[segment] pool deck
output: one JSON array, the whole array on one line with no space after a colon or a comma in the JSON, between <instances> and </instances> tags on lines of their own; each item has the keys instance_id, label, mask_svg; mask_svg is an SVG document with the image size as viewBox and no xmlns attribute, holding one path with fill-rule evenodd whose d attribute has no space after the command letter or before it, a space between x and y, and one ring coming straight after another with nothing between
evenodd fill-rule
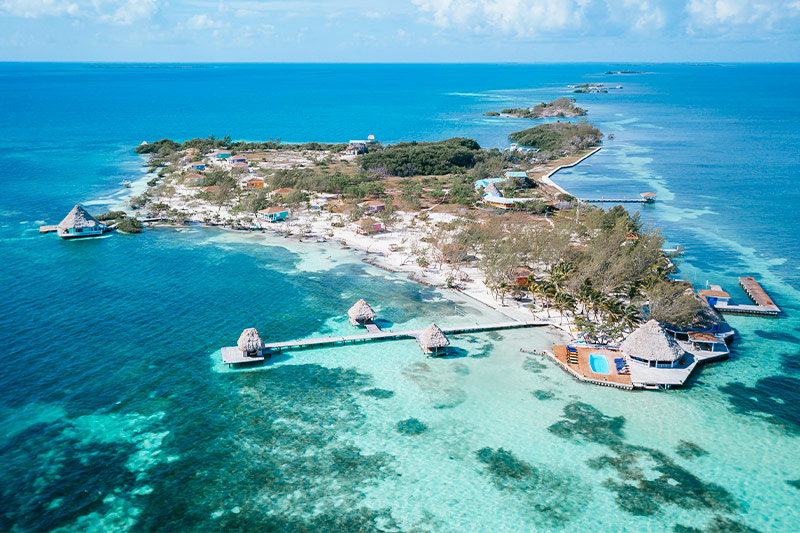
<instances>
[{"instance_id":1,"label":"pool deck","mask_svg":"<svg viewBox=\"0 0 800 533\"><path fill-rule=\"evenodd\" d=\"M630 375L618 374L614 360L624 356L623 352L613 349L576 345L578 353L571 362L568 357L567 346L553 345L553 354L545 352L548 357L556 362L565 370L578 380L599 385L616 387L628 390L637 389L653 389L679 387L684 385L699 364L728 358L729 353L694 350L689 343L679 342L685 353L678 365L671 368L661 368L649 367L634 361L629 361L627 365ZM610 374L602 374L594 372L590 364L590 354L599 354L605 356L609 364Z\"/></svg>"}]
</instances>

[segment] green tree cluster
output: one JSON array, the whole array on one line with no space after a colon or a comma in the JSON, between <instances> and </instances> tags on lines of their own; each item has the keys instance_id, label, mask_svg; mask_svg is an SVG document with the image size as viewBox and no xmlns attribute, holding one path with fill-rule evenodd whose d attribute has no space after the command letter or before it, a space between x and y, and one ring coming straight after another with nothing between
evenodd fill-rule
<instances>
[{"instance_id":1,"label":"green tree cluster","mask_svg":"<svg viewBox=\"0 0 800 533\"><path fill-rule=\"evenodd\" d=\"M463 171L473 167L480 158L481 149L477 142L471 139L461 138L452 138L444 141L417 143L400 143L375 150L359 156L358 162L363 169L393 176L440 175Z\"/></svg>"},{"instance_id":2,"label":"green tree cluster","mask_svg":"<svg viewBox=\"0 0 800 533\"><path fill-rule=\"evenodd\" d=\"M575 153L580 150L599 145L602 139L603 134L589 122L581 121L575 124L567 122L558 122L540 125L510 134L511 141L523 146L533 147L546 154L561 156L567 154Z\"/></svg>"}]
</instances>

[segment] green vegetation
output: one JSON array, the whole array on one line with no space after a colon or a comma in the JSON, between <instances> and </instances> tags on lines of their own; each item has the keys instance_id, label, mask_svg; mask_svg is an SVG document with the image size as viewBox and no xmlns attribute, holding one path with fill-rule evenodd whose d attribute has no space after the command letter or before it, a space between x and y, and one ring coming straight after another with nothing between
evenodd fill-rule
<instances>
[{"instance_id":1,"label":"green vegetation","mask_svg":"<svg viewBox=\"0 0 800 533\"><path fill-rule=\"evenodd\" d=\"M500 116L500 113L495 111L489 111L484 114L485 116L496 117Z\"/></svg>"},{"instance_id":2,"label":"green vegetation","mask_svg":"<svg viewBox=\"0 0 800 533\"><path fill-rule=\"evenodd\" d=\"M137 218L133 217L127 217L118 223L117 230L124 233L131 233L129 234L140 233L143 229L143 225Z\"/></svg>"},{"instance_id":3,"label":"green vegetation","mask_svg":"<svg viewBox=\"0 0 800 533\"><path fill-rule=\"evenodd\" d=\"M168 155L179 149L181 145L169 139L162 139L162 140L147 144L140 145L135 148L135 153L140 154L147 154Z\"/></svg>"},{"instance_id":4,"label":"green vegetation","mask_svg":"<svg viewBox=\"0 0 800 533\"><path fill-rule=\"evenodd\" d=\"M220 138L212 135L206 138L194 138L181 143L176 142L170 139L164 139L136 147L135 152L139 154L151 154L161 157L167 157L178 151L190 148L196 148L203 154L222 149L227 149L233 152L263 150L321 151L330 150L335 152L343 150L347 147L347 143L329 144L315 142L298 144L282 144L279 139L260 142L231 141L230 135Z\"/></svg>"},{"instance_id":5,"label":"green vegetation","mask_svg":"<svg viewBox=\"0 0 800 533\"><path fill-rule=\"evenodd\" d=\"M558 157L572 154L587 148L600 145L603 134L590 123L582 121L576 124L565 122L558 122L540 125L510 134L509 138L520 145L537 148L543 157L550 158Z\"/></svg>"},{"instance_id":6,"label":"green vegetation","mask_svg":"<svg viewBox=\"0 0 800 533\"><path fill-rule=\"evenodd\" d=\"M575 106L575 100L570 98L562 97L548 103L543 102L532 107L524 108L511 108L502 110L502 114L523 118L569 117L573 117L586 115L589 112L585 109Z\"/></svg>"},{"instance_id":7,"label":"green vegetation","mask_svg":"<svg viewBox=\"0 0 800 533\"><path fill-rule=\"evenodd\" d=\"M400 143L372 151L359 157L358 162L363 169L378 172L385 175L400 176L431 175L441 175L463 171L473 167L479 160L483 153L477 142L471 139L461 138L452 138L444 141L417 143Z\"/></svg>"},{"instance_id":8,"label":"green vegetation","mask_svg":"<svg viewBox=\"0 0 800 533\"><path fill-rule=\"evenodd\" d=\"M123 211L110 211L99 215L95 217L101 221L118 221L123 219L126 217L126 213Z\"/></svg>"},{"instance_id":9,"label":"green vegetation","mask_svg":"<svg viewBox=\"0 0 800 533\"><path fill-rule=\"evenodd\" d=\"M606 88L604 84L593 84L585 83L574 86L573 93L579 93L577 94L586 93L608 93L608 89Z\"/></svg>"}]
</instances>

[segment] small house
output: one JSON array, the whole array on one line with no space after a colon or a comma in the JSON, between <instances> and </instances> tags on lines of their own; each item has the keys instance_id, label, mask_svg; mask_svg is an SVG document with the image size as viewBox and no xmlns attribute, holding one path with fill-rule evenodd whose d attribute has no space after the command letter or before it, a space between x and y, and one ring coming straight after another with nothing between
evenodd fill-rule
<instances>
[{"instance_id":1,"label":"small house","mask_svg":"<svg viewBox=\"0 0 800 533\"><path fill-rule=\"evenodd\" d=\"M450 343L449 341L441 329L434 323L424 330L422 332L417 339L419 344L425 353L431 355L439 355Z\"/></svg>"},{"instance_id":2,"label":"small house","mask_svg":"<svg viewBox=\"0 0 800 533\"><path fill-rule=\"evenodd\" d=\"M239 169L245 171L249 171L248 163L244 162L236 162L231 165L232 169Z\"/></svg>"},{"instance_id":3,"label":"small house","mask_svg":"<svg viewBox=\"0 0 800 533\"><path fill-rule=\"evenodd\" d=\"M183 151L187 154L199 154L200 151L199 148L193 147L188 147L190 148L187 148Z\"/></svg>"},{"instance_id":4,"label":"small house","mask_svg":"<svg viewBox=\"0 0 800 533\"><path fill-rule=\"evenodd\" d=\"M220 190L219 186L215 185L210 186L204 187L201 190L204 192L216 192Z\"/></svg>"},{"instance_id":5,"label":"small house","mask_svg":"<svg viewBox=\"0 0 800 533\"><path fill-rule=\"evenodd\" d=\"M283 220L289 217L290 213L289 208L276 206L272 207L258 211L259 217L269 222L274 222L278 221Z\"/></svg>"},{"instance_id":6,"label":"small house","mask_svg":"<svg viewBox=\"0 0 800 533\"><path fill-rule=\"evenodd\" d=\"M348 311L348 317L351 324L355 326L362 325L373 322L377 316L377 315L368 303L363 299L359 299Z\"/></svg>"},{"instance_id":7,"label":"small house","mask_svg":"<svg viewBox=\"0 0 800 533\"><path fill-rule=\"evenodd\" d=\"M367 235L385 231L385 227L383 223L379 221L372 219L363 219L356 221L351 224L352 229L356 232L363 235Z\"/></svg>"},{"instance_id":8,"label":"small house","mask_svg":"<svg viewBox=\"0 0 800 533\"><path fill-rule=\"evenodd\" d=\"M386 206L384 202L377 200L371 200L373 201L368 201L358 204L367 214L371 214L386 211Z\"/></svg>"},{"instance_id":9,"label":"small house","mask_svg":"<svg viewBox=\"0 0 800 533\"><path fill-rule=\"evenodd\" d=\"M244 155L238 154L237 155L233 155L229 157L228 161L233 164L238 163L246 163L247 161Z\"/></svg>"},{"instance_id":10,"label":"small house","mask_svg":"<svg viewBox=\"0 0 800 533\"><path fill-rule=\"evenodd\" d=\"M219 150L214 153L214 158L219 159L227 159L231 157L231 152L227 150Z\"/></svg>"},{"instance_id":11,"label":"small house","mask_svg":"<svg viewBox=\"0 0 800 533\"><path fill-rule=\"evenodd\" d=\"M345 151L347 155L359 155L367 152L368 141L362 140L350 140L348 146Z\"/></svg>"},{"instance_id":12,"label":"small house","mask_svg":"<svg viewBox=\"0 0 800 533\"><path fill-rule=\"evenodd\" d=\"M59 237L67 239L72 238L102 235L106 229L106 225L100 222L91 215L81 206L76 204L64 219L57 225L57 233Z\"/></svg>"},{"instance_id":13,"label":"small house","mask_svg":"<svg viewBox=\"0 0 800 533\"><path fill-rule=\"evenodd\" d=\"M204 170L207 168L206 167L205 163L201 162L189 162L189 167L194 170Z\"/></svg>"},{"instance_id":14,"label":"small house","mask_svg":"<svg viewBox=\"0 0 800 533\"><path fill-rule=\"evenodd\" d=\"M264 187L264 178L259 178L254 177L242 181L241 183L242 189L251 189L260 188Z\"/></svg>"},{"instance_id":15,"label":"small house","mask_svg":"<svg viewBox=\"0 0 800 533\"><path fill-rule=\"evenodd\" d=\"M248 328L243 331L238 340L237 346L243 357L258 358L263 358L264 343L259 333L256 328Z\"/></svg>"},{"instance_id":16,"label":"small house","mask_svg":"<svg viewBox=\"0 0 800 533\"><path fill-rule=\"evenodd\" d=\"M510 179L520 179L524 180L527 179L527 172L523 171L506 171L505 176Z\"/></svg>"},{"instance_id":17,"label":"small house","mask_svg":"<svg viewBox=\"0 0 800 533\"><path fill-rule=\"evenodd\" d=\"M705 298L709 305L713 307L717 305L729 305L730 295L726 292L720 289L711 288L713 289L707 289L699 290L698 293L701 297Z\"/></svg>"},{"instance_id":18,"label":"small house","mask_svg":"<svg viewBox=\"0 0 800 533\"><path fill-rule=\"evenodd\" d=\"M290 188L280 188L273 191L271 192L274 194L281 195L279 196L285 197L294 191L294 189Z\"/></svg>"},{"instance_id":19,"label":"small house","mask_svg":"<svg viewBox=\"0 0 800 533\"><path fill-rule=\"evenodd\" d=\"M512 269L511 274L512 279L514 279L517 286L522 287L527 287L529 280L533 273L529 268L520 266Z\"/></svg>"}]
</instances>

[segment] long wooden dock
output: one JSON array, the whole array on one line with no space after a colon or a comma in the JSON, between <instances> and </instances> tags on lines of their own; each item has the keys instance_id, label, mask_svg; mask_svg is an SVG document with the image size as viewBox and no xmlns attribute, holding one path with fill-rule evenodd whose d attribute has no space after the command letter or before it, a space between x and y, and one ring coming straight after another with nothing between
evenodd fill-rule
<instances>
[{"instance_id":1,"label":"long wooden dock","mask_svg":"<svg viewBox=\"0 0 800 533\"><path fill-rule=\"evenodd\" d=\"M284 351L308 349L329 346L340 346L373 342L414 339L418 338L424 330L383 331L373 324L367 333L357 335L324 337L269 343L264 344L263 353L267 355ZM544 326L550 325L550 321L532 320L530 321L521 321L505 322L454 327L441 327L442 332L446 335L450 335ZM221 350L223 363L228 365L261 361L265 357L244 357L237 347L223 347Z\"/></svg>"},{"instance_id":2,"label":"long wooden dock","mask_svg":"<svg viewBox=\"0 0 800 533\"><path fill-rule=\"evenodd\" d=\"M716 304L713 308L722 313L769 316L777 316L781 313L781 309L776 305L763 288L755 279L749 276L738 277L740 286L748 296L755 304Z\"/></svg>"},{"instance_id":3,"label":"long wooden dock","mask_svg":"<svg viewBox=\"0 0 800 533\"><path fill-rule=\"evenodd\" d=\"M325 337L270 343L265 343L264 352L280 352L286 350L296 350L326 346L353 344L408 339L416 339L424 330L409 330L394 332L380 330L357 335ZM549 321L515 321L480 325L440 328L445 335L469 333L533 327L550 325Z\"/></svg>"},{"instance_id":4,"label":"long wooden dock","mask_svg":"<svg viewBox=\"0 0 800 533\"><path fill-rule=\"evenodd\" d=\"M592 198L588 199L584 198L581 199L582 201L590 203L615 203L619 204L624 203L632 203L651 204L655 203L653 201L640 198L639 199L633 198L606 198L603 197L599 198Z\"/></svg>"}]
</instances>

